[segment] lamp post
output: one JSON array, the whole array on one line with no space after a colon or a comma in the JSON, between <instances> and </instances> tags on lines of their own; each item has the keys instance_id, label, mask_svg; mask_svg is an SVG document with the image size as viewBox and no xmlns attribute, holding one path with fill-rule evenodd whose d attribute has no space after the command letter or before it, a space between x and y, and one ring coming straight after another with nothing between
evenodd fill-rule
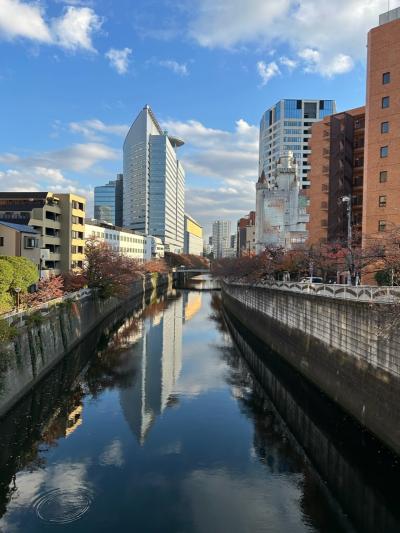
<instances>
[{"instance_id":1,"label":"lamp post","mask_svg":"<svg viewBox=\"0 0 400 533\"><path fill-rule=\"evenodd\" d=\"M350 255L349 267L348 284L351 285L351 265L353 264L352 255L352 234L351 217L352 211L351 200L351 196L343 196L342 198L342 202L347 205L347 245L349 249Z\"/></svg>"},{"instance_id":2,"label":"lamp post","mask_svg":"<svg viewBox=\"0 0 400 533\"><path fill-rule=\"evenodd\" d=\"M17 307L17 311L19 311L20 300L20 296L21 288L17 287L15 287L14 290L15 294L16 292Z\"/></svg>"}]
</instances>

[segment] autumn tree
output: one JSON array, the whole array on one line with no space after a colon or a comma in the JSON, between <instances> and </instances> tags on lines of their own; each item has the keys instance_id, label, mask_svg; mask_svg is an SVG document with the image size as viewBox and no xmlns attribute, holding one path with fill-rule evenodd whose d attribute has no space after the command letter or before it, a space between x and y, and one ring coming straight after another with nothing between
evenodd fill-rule
<instances>
[{"instance_id":1,"label":"autumn tree","mask_svg":"<svg viewBox=\"0 0 400 533\"><path fill-rule=\"evenodd\" d=\"M33 306L50 301L51 300L62 297L64 293L64 279L60 274L59 276L52 276L48 278L40 280L37 287L37 291L26 295L24 300L29 306Z\"/></svg>"}]
</instances>

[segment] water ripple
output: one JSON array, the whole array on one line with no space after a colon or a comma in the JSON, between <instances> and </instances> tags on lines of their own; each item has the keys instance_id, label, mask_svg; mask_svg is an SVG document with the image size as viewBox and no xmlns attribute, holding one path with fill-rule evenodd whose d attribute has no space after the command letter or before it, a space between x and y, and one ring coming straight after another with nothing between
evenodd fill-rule
<instances>
[{"instance_id":1,"label":"water ripple","mask_svg":"<svg viewBox=\"0 0 400 533\"><path fill-rule=\"evenodd\" d=\"M42 495L34 502L33 506L38 517L45 522L59 524L67 524L79 520L89 509L93 499L90 491L85 488L79 488L72 491L57 489L51 490Z\"/></svg>"}]
</instances>

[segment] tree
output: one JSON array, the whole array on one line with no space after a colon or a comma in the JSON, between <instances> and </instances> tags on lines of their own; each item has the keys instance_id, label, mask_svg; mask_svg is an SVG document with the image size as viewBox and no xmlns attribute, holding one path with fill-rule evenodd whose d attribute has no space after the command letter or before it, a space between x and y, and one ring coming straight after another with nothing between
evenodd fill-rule
<instances>
[{"instance_id":1,"label":"tree","mask_svg":"<svg viewBox=\"0 0 400 533\"><path fill-rule=\"evenodd\" d=\"M39 281L37 291L33 293L25 295L25 301L28 305L33 306L61 297L64 293L64 280L62 276L53 276Z\"/></svg>"},{"instance_id":2,"label":"tree","mask_svg":"<svg viewBox=\"0 0 400 533\"><path fill-rule=\"evenodd\" d=\"M11 266L13 270L13 275L12 280L10 286L10 290L15 290L15 288L19 288L21 291L21 293L26 293L29 287L36 283L38 281L39 275L37 266L30 260L24 257L19 257L12 256L8 257L0 257L0 261L7 261Z\"/></svg>"}]
</instances>

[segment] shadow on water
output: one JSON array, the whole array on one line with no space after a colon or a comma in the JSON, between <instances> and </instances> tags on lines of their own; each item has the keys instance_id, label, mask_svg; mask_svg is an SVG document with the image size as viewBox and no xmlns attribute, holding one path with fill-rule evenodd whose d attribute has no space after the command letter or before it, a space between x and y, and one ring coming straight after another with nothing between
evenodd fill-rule
<instances>
[{"instance_id":1,"label":"shadow on water","mask_svg":"<svg viewBox=\"0 0 400 533\"><path fill-rule=\"evenodd\" d=\"M123 390L130 387L136 376L137 369L129 364L129 348L136 339L140 328L140 320L157 314L179 295L178 293L167 294L165 290L157 289L152 292L128 302L118 311L109 316L94 330L71 352L29 393L8 413L0 421L0 518L6 513L8 504L17 490L16 475L23 469L32 470L46 468L43 452L57 446L59 438L68 437L82 422L81 414L83 401L86 396L96 398L106 390L117 389ZM49 502L41 502L44 508Z\"/></svg>"},{"instance_id":2,"label":"shadow on water","mask_svg":"<svg viewBox=\"0 0 400 533\"><path fill-rule=\"evenodd\" d=\"M400 478L399 458L395 456L370 434L365 431L348 415L291 367L276 353L272 351L248 332L234 316L224 309L219 295L213 295L211 316L220 330L229 333L237 349L225 350L225 357L232 369L231 378L232 384L250 392L240 399L244 411L250 412L255 424L254 448L260 461L273 470L280 468L269 451L274 441L284 453L285 443L291 443L288 449L298 448L300 457L305 452L310 464L305 470L302 504L303 511L317 531L338 531L333 514L324 504L321 494L326 489L335 498L358 532L400 532L400 509L398 497L398 485ZM319 482L310 474L311 466L318 472Z\"/></svg>"}]
</instances>

